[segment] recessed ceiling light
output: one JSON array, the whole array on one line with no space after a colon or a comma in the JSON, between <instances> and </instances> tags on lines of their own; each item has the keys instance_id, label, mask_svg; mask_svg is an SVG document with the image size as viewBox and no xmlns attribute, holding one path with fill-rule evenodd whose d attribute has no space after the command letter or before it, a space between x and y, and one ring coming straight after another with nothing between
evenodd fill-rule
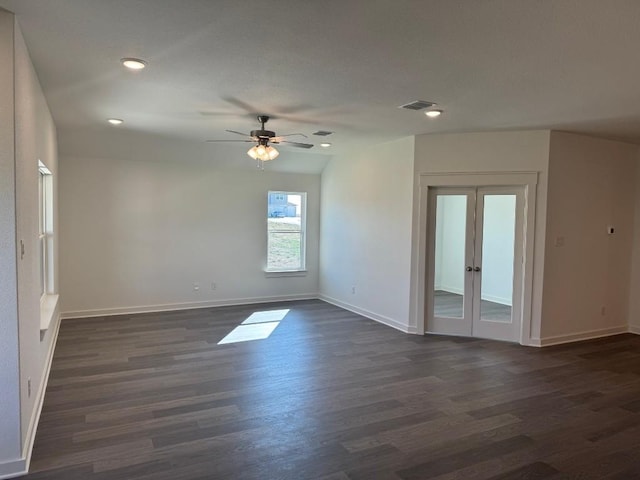
<instances>
[{"instance_id":1,"label":"recessed ceiling light","mask_svg":"<svg viewBox=\"0 0 640 480\"><path fill-rule=\"evenodd\" d=\"M435 110L430 110L425 112L425 116L426 115L431 118L435 118L440 116L443 112L443 110L439 109L433 109Z\"/></svg>"},{"instance_id":2,"label":"recessed ceiling light","mask_svg":"<svg viewBox=\"0 0 640 480\"><path fill-rule=\"evenodd\" d=\"M114 118L110 118L106 120L113 125L120 125L124 123L125 122L121 119Z\"/></svg>"},{"instance_id":3,"label":"recessed ceiling light","mask_svg":"<svg viewBox=\"0 0 640 480\"><path fill-rule=\"evenodd\" d=\"M140 70L145 68L146 66L146 62L140 59L134 58L123 58L122 57L121 62L126 68L133 70Z\"/></svg>"},{"instance_id":4,"label":"recessed ceiling light","mask_svg":"<svg viewBox=\"0 0 640 480\"><path fill-rule=\"evenodd\" d=\"M332 144L327 142L324 142L320 144L321 147L326 148L331 147Z\"/></svg>"}]
</instances>

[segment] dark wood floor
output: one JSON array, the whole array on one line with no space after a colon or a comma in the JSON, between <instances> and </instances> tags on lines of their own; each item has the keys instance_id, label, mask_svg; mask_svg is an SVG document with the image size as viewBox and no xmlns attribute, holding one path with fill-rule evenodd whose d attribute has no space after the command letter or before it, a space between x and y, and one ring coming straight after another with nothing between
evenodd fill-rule
<instances>
[{"instance_id":1,"label":"dark wood floor","mask_svg":"<svg viewBox=\"0 0 640 480\"><path fill-rule=\"evenodd\" d=\"M601 479L624 480L640 478L640 337L624 335L584 343L538 349L484 340L406 335L320 301L273 304L63 321L28 479L74 480L295 479L353 480L470 479ZM290 307L290 311L268 339L221 345L216 344L254 311Z\"/></svg>"}]
</instances>

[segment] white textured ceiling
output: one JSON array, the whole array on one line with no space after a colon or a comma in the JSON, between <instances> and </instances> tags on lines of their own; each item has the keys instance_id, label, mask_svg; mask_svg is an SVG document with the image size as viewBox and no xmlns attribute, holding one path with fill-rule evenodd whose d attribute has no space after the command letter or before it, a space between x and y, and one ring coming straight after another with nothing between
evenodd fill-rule
<instances>
[{"instance_id":1,"label":"white textured ceiling","mask_svg":"<svg viewBox=\"0 0 640 480\"><path fill-rule=\"evenodd\" d=\"M64 145L70 137L84 133L107 143L113 129L105 124L106 117L123 118L129 135L139 131L146 138L175 137L182 142L200 143L210 138L233 139L224 129L247 131L257 127L254 114L265 113L277 116L268 126L280 133L301 132L309 134L318 129L332 130L333 152L362 141L381 141L422 133L537 128L555 128L640 142L640 0L241 0L0 0L0 6L16 13ZM422 113L400 110L397 106L416 99L435 101L446 111L438 120L427 119ZM130 56L144 58L150 66L135 74L122 68L118 59Z\"/></svg>"}]
</instances>

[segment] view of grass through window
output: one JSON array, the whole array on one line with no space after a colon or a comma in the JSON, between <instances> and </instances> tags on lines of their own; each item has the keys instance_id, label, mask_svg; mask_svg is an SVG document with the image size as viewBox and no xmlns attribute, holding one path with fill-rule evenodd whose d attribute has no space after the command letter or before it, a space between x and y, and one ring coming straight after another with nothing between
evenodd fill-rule
<instances>
[{"instance_id":1,"label":"view of grass through window","mask_svg":"<svg viewBox=\"0 0 640 480\"><path fill-rule=\"evenodd\" d=\"M268 246L267 269L273 271L300 270L304 269L304 205L305 193L279 192L269 192L268 199Z\"/></svg>"}]
</instances>

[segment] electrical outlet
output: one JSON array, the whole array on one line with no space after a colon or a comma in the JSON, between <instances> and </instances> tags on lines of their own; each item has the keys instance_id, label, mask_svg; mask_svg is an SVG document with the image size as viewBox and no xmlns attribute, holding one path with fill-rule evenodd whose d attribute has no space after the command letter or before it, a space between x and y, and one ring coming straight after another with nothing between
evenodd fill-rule
<instances>
[{"instance_id":1,"label":"electrical outlet","mask_svg":"<svg viewBox=\"0 0 640 480\"><path fill-rule=\"evenodd\" d=\"M200 290L200 286L199 283L195 282L193 284L193 289L194 291L198 291Z\"/></svg>"},{"instance_id":2,"label":"electrical outlet","mask_svg":"<svg viewBox=\"0 0 640 480\"><path fill-rule=\"evenodd\" d=\"M217 285L216 282L212 282L211 285L211 290L213 291L217 289Z\"/></svg>"},{"instance_id":3,"label":"electrical outlet","mask_svg":"<svg viewBox=\"0 0 640 480\"><path fill-rule=\"evenodd\" d=\"M354 286L352 286L351 291L352 294L356 294L356 287Z\"/></svg>"},{"instance_id":4,"label":"electrical outlet","mask_svg":"<svg viewBox=\"0 0 640 480\"><path fill-rule=\"evenodd\" d=\"M31 378L28 378L27 383L28 391L28 395L29 399L31 397L32 389L32 385Z\"/></svg>"}]
</instances>

